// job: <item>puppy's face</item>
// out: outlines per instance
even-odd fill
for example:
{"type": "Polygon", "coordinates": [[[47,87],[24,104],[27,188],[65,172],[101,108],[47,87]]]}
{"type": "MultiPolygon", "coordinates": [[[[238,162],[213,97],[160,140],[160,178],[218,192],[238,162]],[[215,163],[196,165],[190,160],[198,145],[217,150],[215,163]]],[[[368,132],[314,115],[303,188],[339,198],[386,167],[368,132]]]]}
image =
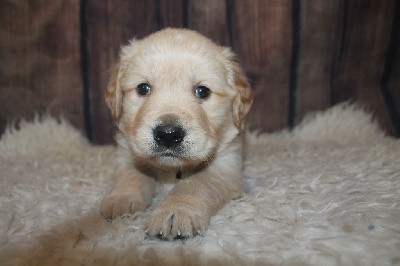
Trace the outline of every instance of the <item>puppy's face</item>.
{"type": "Polygon", "coordinates": [[[234,56],[229,49],[219,47],[206,38],[192,31],[167,29],[156,33],[140,41],[134,41],[122,50],[120,62],[111,79],[106,94],[106,100],[120,129],[125,136],[136,160],[162,167],[181,167],[187,165],[197,165],[212,160],[219,148],[233,140],[242,131],[242,121],[252,102],[251,90],[238,64],[234,62],[234,56]]]}

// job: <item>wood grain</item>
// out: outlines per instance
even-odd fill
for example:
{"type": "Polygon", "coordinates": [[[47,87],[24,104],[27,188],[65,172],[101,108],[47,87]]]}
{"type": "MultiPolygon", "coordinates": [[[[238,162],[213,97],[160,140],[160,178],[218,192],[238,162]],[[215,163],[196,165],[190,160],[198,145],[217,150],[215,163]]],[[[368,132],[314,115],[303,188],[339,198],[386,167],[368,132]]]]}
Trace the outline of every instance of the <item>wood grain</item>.
{"type": "Polygon", "coordinates": [[[254,127],[268,131],[272,131],[284,128],[288,125],[289,96],[290,82],[290,73],[292,50],[292,1],[286,0],[272,0],[268,1],[258,0],[247,1],[237,0],[233,0],[231,9],[232,13],[231,18],[232,41],[233,47],[237,54],[249,77],[254,91],[255,99],[252,109],[249,115],[248,122],[254,127]]]}
{"type": "Polygon", "coordinates": [[[185,4],[186,1],[182,0],[162,0],[158,2],[159,14],[159,23],[158,27],[160,28],[171,27],[180,28],[184,27],[187,22],[187,18],[184,15],[186,14],[186,10],[183,10],[188,7],[185,4]]]}
{"type": "Polygon", "coordinates": [[[397,1],[394,21],[391,36],[391,41],[388,53],[386,57],[386,74],[383,81],[384,93],[386,97],[386,101],[388,106],[391,113],[392,120],[398,136],[400,136],[400,2],[397,1]]]}
{"type": "Polygon", "coordinates": [[[48,111],[56,116],[62,114],[77,127],[83,130],[83,104],[80,58],[80,47],[79,0],[58,1],[46,0],[41,1],[19,0],[17,1],[0,1],[0,97],[0,128],[4,128],[6,123],[13,119],[22,117],[31,118],[35,112],[42,113],[48,111]]]}
{"type": "Polygon", "coordinates": [[[385,65],[385,60],[389,45],[391,29],[393,21],[395,6],[395,0],[376,1],[364,0],[352,0],[347,2],[347,7],[345,31],[337,78],[337,84],[334,90],[334,103],[346,100],[353,99],[358,101],[363,104],[368,106],[374,111],[379,122],[390,134],[394,134],[394,129],[386,103],[382,93],[381,80],[385,65]]]}
{"type": "MultiPolygon", "coordinates": [[[[395,61],[392,69],[391,74],[389,81],[387,85],[387,97],[389,97],[389,104],[391,105],[389,110],[393,112],[392,114],[391,112],[392,120],[394,125],[392,126],[396,129],[397,136],[400,136],[400,49],[398,48],[396,52],[395,59],[395,61]]],[[[400,46],[400,41],[399,44],[400,46]]]]}
{"type": "Polygon", "coordinates": [[[157,6],[157,1],[141,0],[132,1],[128,0],[107,0],[103,1],[91,0],[87,0],[85,8],[86,12],[86,17],[87,37],[86,41],[87,47],[87,58],[88,94],[91,137],[94,143],[108,143],[112,141],[115,133],[114,122],[104,100],[104,92],[108,79],[110,70],[117,61],[121,45],[127,45],[129,40],[135,37],[140,38],[158,29],[157,6]]]}
{"type": "Polygon", "coordinates": [[[228,46],[230,45],[229,38],[229,33],[227,19],[227,8],[226,1],[204,0],[199,0],[195,1],[192,1],[189,6],[188,15],[189,13],[188,19],[189,18],[188,26],[193,29],[198,31],[211,39],[220,45],[228,46]]]}
{"type": "Polygon", "coordinates": [[[0,4],[0,133],[8,121],[20,117],[32,118],[34,111],[43,112],[48,110],[56,116],[62,114],[82,131],[85,127],[95,143],[110,143],[114,135],[114,123],[104,101],[103,93],[109,76],[109,71],[117,60],[120,48],[134,37],[140,38],[163,27],[188,27],[199,31],[220,44],[232,46],[247,74],[254,89],[255,101],[248,120],[253,127],[268,131],[278,130],[301,120],[308,112],[322,109],[344,100],[356,100],[371,107],[382,125],[392,134],[400,128],[400,3],[395,0],[344,0],[330,1],[308,0],[130,0],[2,0],[0,4]]]}
{"type": "Polygon", "coordinates": [[[302,0],[300,3],[300,21],[299,38],[298,61],[296,77],[294,122],[297,123],[301,121],[307,113],[326,109],[331,105],[332,78],[339,55],[344,19],[343,11],[344,5],[344,0],[329,1],[311,0],[302,0]]]}

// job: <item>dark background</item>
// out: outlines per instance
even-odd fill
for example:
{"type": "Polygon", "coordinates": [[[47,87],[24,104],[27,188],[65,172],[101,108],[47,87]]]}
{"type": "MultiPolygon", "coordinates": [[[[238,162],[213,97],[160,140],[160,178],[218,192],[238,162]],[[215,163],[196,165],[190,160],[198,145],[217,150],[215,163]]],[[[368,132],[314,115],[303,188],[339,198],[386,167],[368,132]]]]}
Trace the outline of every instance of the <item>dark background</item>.
{"type": "Polygon", "coordinates": [[[269,132],[296,125],[309,112],[325,109],[343,100],[356,100],[370,107],[389,134],[398,136],[400,132],[400,3],[394,0],[155,0],[0,0],[0,132],[12,120],[20,117],[31,118],[35,112],[49,111],[56,116],[62,114],[96,143],[106,143],[113,140],[113,122],[102,97],[110,69],[117,59],[120,46],[135,36],[139,38],[164,27],[185,27],[197,30],[220,44],[233,47],[252,84],[255,95],[255,102],[248,120],[252,126],[269,132]]]}

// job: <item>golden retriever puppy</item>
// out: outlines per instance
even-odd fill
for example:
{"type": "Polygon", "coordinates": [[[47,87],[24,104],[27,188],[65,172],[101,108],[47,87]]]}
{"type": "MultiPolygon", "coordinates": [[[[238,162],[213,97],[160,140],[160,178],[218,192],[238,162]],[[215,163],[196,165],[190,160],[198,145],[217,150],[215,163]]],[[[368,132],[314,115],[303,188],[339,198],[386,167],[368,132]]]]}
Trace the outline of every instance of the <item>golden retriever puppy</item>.
{"type": "Polygon", "coordinates": [[[253,98],[251,89],[234,55],[229,48],[220,47],[205,37],[193,31],[184,29],[164,29],[141,40],[134,40],[128,45],[122,48],[119,64],[112,74],[106,93],[106,100],[118,127],[117,140],[119,151],[119,165],[116,172],[117,180],[114,188],[104,199],[101,205],[101,214],[107,218],[114,218],[123,214],[143,211],[151,204],[155,191],[155,182],[173,182],[173,186],[166,198],[148,217],[144,227],[149,235],[169,239],[190,237],[202,233],[206,228],[211,217],[229,201],[239,197],[242,192],[242,146],[243,120],[250,108],[253,98]]]}

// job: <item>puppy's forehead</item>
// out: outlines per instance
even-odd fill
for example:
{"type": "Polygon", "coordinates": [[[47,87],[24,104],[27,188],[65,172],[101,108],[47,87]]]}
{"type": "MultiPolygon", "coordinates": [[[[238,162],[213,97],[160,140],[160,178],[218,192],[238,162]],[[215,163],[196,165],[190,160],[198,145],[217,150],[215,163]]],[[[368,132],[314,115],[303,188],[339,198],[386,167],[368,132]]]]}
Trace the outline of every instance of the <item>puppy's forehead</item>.
{"type": "Polygon", "coordinates": [[[143,39],[138,41],[134,40],[128,45],[123,48],[121,54],[121,61],[129,63],[134,57],[148,57],[155,54],[189,54],[196,55],[201,57],[219,59],[222,57],[223,52],[223,48],[217,45],[209,39],[194,31],[183,29],[167,29],[154,33],[143,39]]]}
{"type": "Polygon", "coordinates": [[[199,53],[205,55],[215,55],[221,52],[221,48],[209,39],[196,32],[188,30],[166,29],[167,30],[160,31],[150,35],[142,40],[138,42],[138,45],[143,47],[137,47],[141,50],[147,50],[153,52],[161,52],[175,50],[175,49],[184,52],[199,53]]]}
{"type": "Polygon", "coordinates": [[[128,46],[123,49],[121,60],[125,63],[127,72],[141,77],[145,80],[155,79],[163,72],[168,71],[170,75],[178,74],[185,75],[194,82],[201,81],[205,79],[221,82],[221,79],[226,79],[227,71],[224,61],[223,54],[223,48],[217,45],[205,37],[195,32],[188,30],[167,29],[149,36],[142,40],[133,42],[128,46]]]}

